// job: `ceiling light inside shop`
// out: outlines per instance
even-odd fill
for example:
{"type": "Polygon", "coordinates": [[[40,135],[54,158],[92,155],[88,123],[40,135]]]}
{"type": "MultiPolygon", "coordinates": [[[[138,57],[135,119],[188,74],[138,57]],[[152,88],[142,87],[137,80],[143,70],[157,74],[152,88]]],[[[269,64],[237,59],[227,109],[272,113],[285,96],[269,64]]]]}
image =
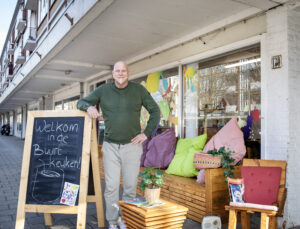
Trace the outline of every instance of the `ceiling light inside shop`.
{"type": "Polygon", "coordinates": [[[246,61],[233,64],[227,65],[226,64],[225,68],[230,68],[244,65],[252,63],[260,62],[261,60],[261,58],[256,58],[258,59],[254,59],[246,61]]]}

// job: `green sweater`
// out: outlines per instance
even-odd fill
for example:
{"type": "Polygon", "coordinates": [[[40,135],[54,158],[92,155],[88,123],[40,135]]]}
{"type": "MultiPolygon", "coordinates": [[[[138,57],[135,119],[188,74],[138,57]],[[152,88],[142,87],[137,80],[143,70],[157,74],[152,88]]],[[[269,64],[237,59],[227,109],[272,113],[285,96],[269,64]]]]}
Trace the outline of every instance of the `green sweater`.
{"type": "Polygon", "coordinates": [[[125,144],[130,143],[132,138],[141,133],[140,120],[140,114],[142,106],[146,108],[150,114],[150,117],[144,132],[145,136],[150,136],[156,126],[160,116],[160,110],[156,103],[146,89],[142,85],[131,82],[129,82],[127,86],[121,89],[116,87],[115,83],[103,84],[97,88],[87,96],[79,100],[77,104],[78,109],[87,111],[88,107],[100,104],[103,115],[105,126],[104,139],[105,141],[119,144],[125,144]]]}

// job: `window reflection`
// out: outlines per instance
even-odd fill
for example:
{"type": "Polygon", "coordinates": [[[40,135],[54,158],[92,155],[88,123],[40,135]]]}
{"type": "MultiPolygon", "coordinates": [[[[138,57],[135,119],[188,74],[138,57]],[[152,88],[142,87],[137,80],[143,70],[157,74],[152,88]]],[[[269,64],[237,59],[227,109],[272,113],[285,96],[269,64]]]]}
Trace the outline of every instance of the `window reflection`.
{"type": "Polygon", "coordinates": [[[194,137],[204,133],[208,133],[208,138],[212,137],[215,133],[227,123],[232,117],[237,116],[242,120],[246,121],[249,114],[257,118],[253,122],[250,138],[254,140],[260,139],[260,112],[261,94],[260,87],[261,83],[260,70],[260,50],[258,46],[250,49],[243,50],[221,57],[217,57],[207,60],[190,64],[183,66],[184,82],[184,137],[194,137]]]}

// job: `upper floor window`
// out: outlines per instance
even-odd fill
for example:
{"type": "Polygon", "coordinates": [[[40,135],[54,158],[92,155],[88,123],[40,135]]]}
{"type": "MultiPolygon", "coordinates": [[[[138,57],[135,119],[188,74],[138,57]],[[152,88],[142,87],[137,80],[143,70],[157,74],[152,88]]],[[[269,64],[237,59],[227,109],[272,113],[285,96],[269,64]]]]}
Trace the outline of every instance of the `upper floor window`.
{"type": "Polygon", "coordinates": [[[39,0],[38,9],[39,9],[38,12],[38,24],[40,24],[43,20],[47,13],[48,7],[48,0],[39,0]]]}

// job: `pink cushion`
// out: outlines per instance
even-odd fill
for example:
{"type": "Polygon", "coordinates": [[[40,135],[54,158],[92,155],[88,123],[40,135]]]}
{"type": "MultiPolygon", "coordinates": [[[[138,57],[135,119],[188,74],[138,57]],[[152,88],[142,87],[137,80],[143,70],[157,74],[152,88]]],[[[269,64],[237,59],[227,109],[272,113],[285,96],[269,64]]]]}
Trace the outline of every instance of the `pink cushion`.
{"type": "MultiPolygon", "coordinates": [[[[233,117],[224,127],[215,134],[205,146],[203,150],[206,154],[209,150],[213,150],[214,148],[219,149],[219,148],[224,146],[227,151],[228,147],[230,150],[236,152],[230,156],[235,159],[234,164],[235,164],[241,160],[242,160],[245,155],[246,151],[246,149],[244,141],[243,133],[238,125],[237,117],[233,117]]],[[[204,171],[200,171],[197,177],[197,182],[200,183],[204,183],[205,181],[204,175],[204,171]]]]}
{"type": "Polygon", "coordinates": [[[241,166],[241,175],[244,180],[245,188],[245,202],[248,203],[271,205],[277,201],[279,188],[280,184],[281,174],[281,167],[272,167],[250,166],[241,166]]]}

